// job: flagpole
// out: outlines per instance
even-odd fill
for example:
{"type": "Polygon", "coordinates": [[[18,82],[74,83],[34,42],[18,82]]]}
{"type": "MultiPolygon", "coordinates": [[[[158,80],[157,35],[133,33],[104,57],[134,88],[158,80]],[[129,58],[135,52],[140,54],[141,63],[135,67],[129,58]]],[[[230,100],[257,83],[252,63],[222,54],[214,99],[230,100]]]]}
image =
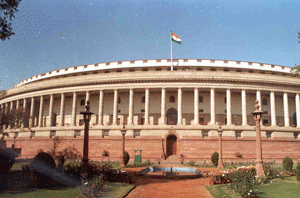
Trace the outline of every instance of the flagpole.
{"type": "Polygon", "coordinates": [[[172,51],[172,30],[171,33],[171,40],[170,38],[171,44],[171,71],[173,71],[173,64],[172,51]]]}

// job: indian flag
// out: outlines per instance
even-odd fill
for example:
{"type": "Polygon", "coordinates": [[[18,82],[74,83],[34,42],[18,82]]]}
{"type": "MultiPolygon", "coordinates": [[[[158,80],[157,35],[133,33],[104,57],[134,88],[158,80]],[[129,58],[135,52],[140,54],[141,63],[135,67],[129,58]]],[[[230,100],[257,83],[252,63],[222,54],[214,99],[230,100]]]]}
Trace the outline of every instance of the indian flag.
{"type": "Polygon", "coordinates": [[[181,44],[181,38],[172,32],[171,33],[172,41],[177,42],[175,43],[181,44]]]}

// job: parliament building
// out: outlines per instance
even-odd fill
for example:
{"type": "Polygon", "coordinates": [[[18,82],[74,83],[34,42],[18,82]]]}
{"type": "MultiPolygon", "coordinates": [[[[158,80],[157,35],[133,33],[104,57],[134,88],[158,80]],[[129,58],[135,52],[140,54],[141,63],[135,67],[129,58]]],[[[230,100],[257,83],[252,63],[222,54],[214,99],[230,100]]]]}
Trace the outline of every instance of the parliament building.
{"type": "Polygon", "coordinates": [[[53,147],[53,137],[58,136],[61,142],[56,149],[61,150],[73,146],[82,153],[83,145],[84,124],[83,115],[79,113],[85,110],[86,101],[90,100],[90,111],[94,113],[91,118],[89,130],[89,159],[94,160],[101,160],[120,161],[122,152],[122,136],[121,132],[123,125],[126,131],[125,140],[125,150],[129,152],[132,161],[136,149],[142,149],[142,160],[163,161],[163,156],[177,156],[185,161],[209,161],[212,154],[219,150],[218,137],[218,130],[221,125],[223,144],[223,158],[225,162],[250,161],[256,160],[255,124],[252,113],[255,109],[255,101],[258,99],[261,111],[266,111],[261,120],[263,160],[281,162],[284,157],[288,156],[296,161],[300,161],[300,78],[291,74],[291,68],[283,66],[252,62],[223,60],[191,59],[174,59],[172,72],[170,59],[119,61],[84,65],[55,70],[40,74],[24,80],[6,91],[0,99],[0,113],[3,114],[23,108],[28,118],[24,123],[4,127],[6,147],[13,147],[19,149],[19,158],[33,158],[39,149],[47,151],[53,147]],[[103,156],[103,151],[109,151],[109,156],[103,156]]]}

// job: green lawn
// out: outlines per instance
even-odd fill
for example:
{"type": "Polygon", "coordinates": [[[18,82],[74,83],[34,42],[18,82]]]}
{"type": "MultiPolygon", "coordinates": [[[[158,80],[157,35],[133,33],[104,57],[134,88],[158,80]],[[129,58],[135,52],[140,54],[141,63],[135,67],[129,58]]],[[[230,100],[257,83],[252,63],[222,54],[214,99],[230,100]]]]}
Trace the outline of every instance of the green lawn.
{"type": "Polygon", "coordinates": [[[112,183],[108,184],[110,187],[109,191],[106,192],[104,198],[113,198],[111,197],[118,198],[122,198],[126,196],[132,189],[133,191],[134,186],[133,184],[119,183],[115,182],[117,183],[112,183]]]}
{"type": "MultiPolygon", "coordinates": [[[[4,191],[0,192],[0,197],[24,198],[49,198],[53,197],[66,198],[73,198],[80,194],[81,190],[81,187],[73,188],[60,188],[44,189],[40,189],[34,188],[31,184],[31,179],[27,180],[30,178],[30,174],[22,171],[22,163],[15,163],[12,168],[9,174],[9,178],[7,182],[8,186],[4,191]]],[[[110,183],[108,182],[105,187],[105,192],[104,197],[108,198],[112,197],[117,198],[122,198],[130,192],[135,186],[131,184],[121,183],[110,183]]]]}
{"type": "Polygon", "coordinates": [[[38,189],[35,191],[25,193],[11,194],[2,194],[1,197],[21,198],[58,198],[56,197],[65,198],[74,198],[80,192],[80,188],[78,186],[77,188],[73,188],[54,190],[42,189],[38,189]]]}
{"type": "Polygon", "coordinates": [[[258,188],[259,191],[262,192],[261,197],[266,198],[279,198],[283,197],[294,198],[299,198],[300,196],[300,182],[298,182],[296,181],[296,177],[295,176],[293,177],[286,177],[286,178],[282,180],[280,179],[276,179],[272,180],[272,183],[267,184],[263,185],[258,188]]]}
{"type": "MultiPolygon", "coordinates": [[[[294,198],[299,198],[300,196],[300,182],[297,182],[295,176],[291,177],[285,177],[285,179],[274,179],[272,181],[271,179],[272,183],[266,184],[259,186],[258,190],[259,192],[259,196],[263,198],[294,198]]],[[[206,186],[206,187],[214,198],[238,198],[238,195],[234,194],[233,192],[229,192],[226,188],[226,185],[212,185],[210,186],[206,186]]]]}

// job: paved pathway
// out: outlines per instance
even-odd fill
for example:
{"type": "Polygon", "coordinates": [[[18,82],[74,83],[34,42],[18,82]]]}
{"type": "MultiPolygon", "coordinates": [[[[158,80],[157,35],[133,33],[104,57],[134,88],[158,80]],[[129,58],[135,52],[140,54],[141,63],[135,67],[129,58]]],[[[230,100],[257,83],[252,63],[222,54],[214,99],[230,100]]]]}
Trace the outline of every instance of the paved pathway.
{"type": "MultiPolygon", "coordinates": [[[[190,179],[180,180],[160,179],[156,179],[144,177],[135,177],[134,182],[136,188],[125,198],[170,198],[178,198],[182,197],[189,198],[203,198],[201,197],[213,198],[205,187],[205,186],[209,185],[209,178],[202,178],[190,179]]],[[[132,171],[136,172],[144,168],[135,169],[127,169],[128,171],[132,171]]]]}

